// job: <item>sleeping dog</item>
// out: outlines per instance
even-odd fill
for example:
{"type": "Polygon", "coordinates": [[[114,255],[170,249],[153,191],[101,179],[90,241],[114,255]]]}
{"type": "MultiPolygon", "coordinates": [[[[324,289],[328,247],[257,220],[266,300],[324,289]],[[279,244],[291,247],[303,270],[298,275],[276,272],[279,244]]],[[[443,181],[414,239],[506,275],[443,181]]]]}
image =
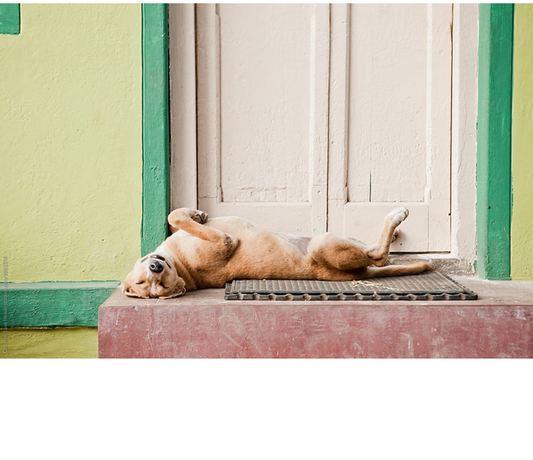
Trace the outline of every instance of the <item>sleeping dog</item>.
{"type": "Polygon", "coordinates": [[[384,266],[388,258],[390,245],[399,235],[398,225],[407,218],[409,211],[403,206],[386,215],[384,228],[378,242],[369,246],[350,238],[341,238],[329,232],[312,238],[295,238],[263,230],[238,217],[224,217],[209,219],[206,213],[186,208],[176,209],[167,217],[172,234],[154,252],[139,259],[122,284],[122,293],[131,297],[166,299],[179,296],[188,291],[206,288],[220,288],[233,279],[308,279],[334,281],[349,281],[376,277],[417,274],[433,268],[424,261],[406,265],[384,266]]]}

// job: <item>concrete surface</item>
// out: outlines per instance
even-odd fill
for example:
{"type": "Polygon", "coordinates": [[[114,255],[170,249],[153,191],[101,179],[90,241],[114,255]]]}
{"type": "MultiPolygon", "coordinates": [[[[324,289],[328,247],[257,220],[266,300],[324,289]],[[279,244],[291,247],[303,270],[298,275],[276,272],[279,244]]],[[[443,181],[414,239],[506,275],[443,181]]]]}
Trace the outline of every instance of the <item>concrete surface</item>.
{"type": "Polygon", "coordinates": [[[362,302],[334,301],[324,302],[224,301],[222,288],[191,292],[180,298],[169,300],[130,299],[116,291],[99,309],[99,358],[110,358],[368,358],[533,358],[533,282],[502,282],[486,281],[473,277],[454,277],[458,282],[478,293],[478,301],[401,302],[387,301],[362,302]]]}

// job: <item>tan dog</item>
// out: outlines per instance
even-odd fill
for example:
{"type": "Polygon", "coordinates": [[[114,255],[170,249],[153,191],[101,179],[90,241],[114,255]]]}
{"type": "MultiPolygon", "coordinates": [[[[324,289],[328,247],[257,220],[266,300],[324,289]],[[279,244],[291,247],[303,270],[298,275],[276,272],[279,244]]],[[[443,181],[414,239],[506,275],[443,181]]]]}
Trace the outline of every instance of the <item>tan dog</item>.
{"type": "Polygon", "coordinates": [[[208,220],[208,216],[203,212],[186,208],[174,210],[168,217],[172,234],[154,252],[138,260],[122,285],[122,291],[126,296],[146,298],[157,297],[165,299],[179,296],[188,291],[204,288],[220,288],[233,279],[306,279],[344,281],[386,276],[417,274],[433,268],[425,262],[404,265],[383,267],[388,258],[390,245],[399,234],[397,227],[410,214],[406,208],[397,208],[385,217],[385,227],[377,244],[367,246],[353,239],[340,238],[328,232],[310,239],[289,237],[263,230],[238,217],[223,217],[208,220]]]}

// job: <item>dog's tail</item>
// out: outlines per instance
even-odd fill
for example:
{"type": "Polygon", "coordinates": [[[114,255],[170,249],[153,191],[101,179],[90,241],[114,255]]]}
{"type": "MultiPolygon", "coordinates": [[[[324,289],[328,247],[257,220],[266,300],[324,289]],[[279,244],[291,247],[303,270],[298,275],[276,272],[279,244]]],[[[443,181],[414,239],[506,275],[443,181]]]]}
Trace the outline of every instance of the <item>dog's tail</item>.
{"type": "Polygon", "coordinates": [[[427,270],[434,271],[435,269],[426,262],[422,261],[411,264],[401,265],[391,265],[383,267],[367,267],[363,274],[362,278],[370,278],[394,276],[408,275],[412,275],[421,273],[427,270]]]}

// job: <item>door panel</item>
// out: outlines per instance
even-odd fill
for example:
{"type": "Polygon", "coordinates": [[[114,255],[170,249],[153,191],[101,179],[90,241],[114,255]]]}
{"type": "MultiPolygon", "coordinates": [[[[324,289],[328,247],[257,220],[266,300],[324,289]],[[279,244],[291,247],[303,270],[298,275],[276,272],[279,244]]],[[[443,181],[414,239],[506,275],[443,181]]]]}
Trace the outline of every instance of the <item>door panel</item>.
{"type": "Polygon", "coordinates": [[[197,5],[198,146],[198,206],[212,216],[239,215],[273,231],[312,235],[326,231],[329,44],[329,9],[327,5],[255,5],[233,4],[197,5]]]}
{"type": "Polygon", "coordinates": [[[331,90],[331,106],[345,106],[346,120],[339,113],[330,125],[331,143],[337,142],[346,148],[330,149],[330,168],[337,172],[330,177],[329,229],[348,236],[352,235],[369,242],[375,240],[382,226],[383,216],[395,207],[406,206],[412,211],[409,219],[402,225],[403,235],[393,246],[393,251],[409,252],[450,251],[450,217],[451,37],[452,5],[353,4],[350,8],[336,7],[332,17],[332,37],[337,37],[338,46],[346,45],[346,50],[338,53],[346,68],[339,63],[332,71],[332,81],[345,77],[345,92],[331,90]],[[345,140],[342,129],[348,134],[345,140]]]}

